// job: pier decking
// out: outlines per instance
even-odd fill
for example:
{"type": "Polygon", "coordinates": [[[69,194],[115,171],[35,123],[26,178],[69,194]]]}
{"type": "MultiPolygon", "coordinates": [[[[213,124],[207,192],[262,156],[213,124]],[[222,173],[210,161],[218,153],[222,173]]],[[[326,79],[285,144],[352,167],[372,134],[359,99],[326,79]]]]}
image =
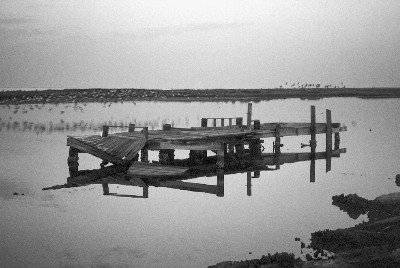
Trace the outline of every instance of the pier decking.
{"type": "MultiPolygon", "coordinates": [[[[168,186],[174,188],[195,189],[196,185],[181,181],[202,176],[217,176],[217,185],[223,185],[223,174],[240,171],[245,173],[244,168],[258,170],[271,170],[270,166],[275,164],[275,169],[279,169],[281,164],[303,161],[310,161],[310,181],[315,183],[315,159],[326,159],[326,172],[331,171],[331,158],[340,156],[347,149],[340,149],[340,138],[339,133],[348,129],[338,123],[332,123],[330,110],[326,110],[326,123],[316,123],[315,116],[315,106],[311,107],[311,122],[299,123],[278,122],[274,123],[262,123],[258,120],[252,120],[252,106],[249,102],[247,116],[247,124],[243,125],[243,117],[213,118],[202,118],[200,127],[182,128],[175,128],[168,124],[164,125],[162,130],[150,130],[146,127],[140,127],[130,124],[128,131],[109,134],[109,129],[115,126],[104,126],[102,135],[76,136],[69,136],[66,144],[70,147],[68,161],[70,176],[67,181],[67,185],[80,185],[101,182],[105,194],[109,193],[108,183],[115,183],[140,186],[147,189],[148,185],[159,186],[168,186]],[[300,147],[310,147],[310,153],[281,153],[281,138],[288,136],[299,136],[310,135],[310,142],[300,147]],[[79,171],[79,153],[88,153],[103,160],[100,169],[89,171],[79,171]],[[316,152],[316,134],[326,134],[325,152],[316,152]],[[174,150],[190,150],[189,159],[175,159],[174,150]],[[263,139],[275,138],[271,152],[264,152],[263,139]],[[149,164],[148,155],[148,150],[159,151],[159,160],[149,164]],[[208,156],[208,151],[212,151],[216,156],[208,156]],[[211,120],[212,126],[207,125],[211,120]],[[334,134],[334,147],[332,140],[334,134]]],[[[210,189],[203,185],[199,191],[215,193],[220,196],[224,192],[214,188],[210,189]]]]}

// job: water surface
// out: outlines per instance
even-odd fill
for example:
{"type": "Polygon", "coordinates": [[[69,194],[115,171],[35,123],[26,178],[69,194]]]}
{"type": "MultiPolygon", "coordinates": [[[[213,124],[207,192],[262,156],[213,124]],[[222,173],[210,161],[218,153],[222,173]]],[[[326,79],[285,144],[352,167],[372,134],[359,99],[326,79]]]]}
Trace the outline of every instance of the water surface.
{"type": "MultiPolygon", "coordinates": [[[[313,231],[348,227],[367,219],[363,216],[354,221],[332,204],[332,195],[354,193],[369,199],[398,190],[394,182],[400,160],[400,142],[398,135],[400,128],[400,99],[365,100],[352,98],[333,98],[315,101],[289,100],[265,101],[253,104],[253,118],[266,122],[288,121],[293,122],[310,122],[310,105],[316,105],[318,122],[325,122],[325,109],[332,110],[332,120],[347,126],[348,131],[341,134],[341,148],[347,148],[347,153],[332,159],[332,171],[325,174],[325,160],[316,161],[316,183],[309,183],[309,162],[286,164],[276,171],[262,171],[260,178],[252,178],[252,196],[247,196],[246,173],[225,176],[224,198],[209,194],[150,187],[148,199],[103,196],[101,186],[97,185],[52,191],[41,191],[43,187],[65,183],[68,176],[66,136],[99,133],[102,123],[148,125],[150,129],[160,128],[166,122],[178,127],[199,126],[201,117],[246,117],[247,103],[168,103],[156,102],[41,105],[0,106],[0,212],[2,216],[0,222],[0,266],[16,267],[27,266],[80,266],[134,265],[140,267],[202,267],[222,261],[258,258],[268,252],[287,251],[299,254],[300,246],[295,237],[307,240],[313,231]],[[14,196],[14,192],[25,195],[14,196]]],[[[308,143],[308,136],[282,138],[282,152],[308,152],[310,148],[300,148],[300,143],[308,143]]],[[[100,161],[90,156],[80,154],[80,169],[98,168],[100,161]]],[[[141,188],[111,185],[110,192],[141,195],[141,188]]],[[[190,181],[216,185],[215,176],[190,181]]],[[[324,151],[325,143],[323,135],[318,135],[317,151],[324,151]]],[[[266,139],[264,145],[266,152],[272,151],[272,139],[266,139]]],[[[156,160],[157,152],[150,154],[150,160],[156,160]]],[[[177,152],[178,157],[184,158],[187,152],[177,152]]]]}

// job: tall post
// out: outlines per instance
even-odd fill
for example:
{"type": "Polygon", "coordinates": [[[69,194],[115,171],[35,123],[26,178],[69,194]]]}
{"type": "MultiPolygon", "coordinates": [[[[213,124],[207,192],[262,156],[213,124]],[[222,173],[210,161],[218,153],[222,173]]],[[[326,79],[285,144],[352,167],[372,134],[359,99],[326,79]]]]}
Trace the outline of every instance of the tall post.
{"type": "Polygon", "coordinates": [[[276,167],[276,169],[280,169],[280,165],[281,147],[281,126],[280,124],[276,124],[275,133],[274,156],[274,160],[276,167]]]}
{"type": "Polygon", "coordinates": [[[251,127],[252,115],[252,103],[248,103],[247,121],[247,128],[249,131],[251,127]]]}
{"type": "Polygon", "coordinates": [[[232,126],[232,118],[229,118],[229,126],[232,126]]]}
{"type": "Polygon", "coordinates": [[[251,172],[247,172],[247,196],[251,196],[252,195],[252,191],[251,186],[252,188],[251,181],[251,172]]]}
{"type": "Polygon", "coordinates": [[[78,175],[79,163],[79,158],[78,154],[79,150],[75,148],[71,147],[69,149],[69,154],[67,162],[68,162],[69,172],[71,178],[76,176],[78,175]]]}
{"type": "Polygon", "coordinates": [[[315,106],[311,106],[311,126],[310,130],[311,136],[310,144],[311,152],[310,174],[310,182],[315,182],[315,164],[316,144],[316,113],[315,106]]]}
{"type": "Polygon", "coordinates": [[[129,124],[128,128],[128,132],[131,133],[133,133],[135,130],[135,124],[129,124]]]}
{"type": "Polygon", "coordinates": [[[331,111],[327,109],[326,112],[326,172],[328,172],[331,170],[331,166],[332,148],[332,126],[331,111]]]}
{"type": "Polygon", "coordinates": [[[216,127],[216,118],[213,118],[213,127],[216,127]]]}
{"type": "Polygon", "coordinates": [[[221,118],[221,127],[224,127],[224,118],[221,118]]]}
{"type": "Polygon", "coordinates": [[[109,130],[109,126],[105,125],[104,124],[102,131],[102,137],[107,137],[108,135],[109,130]]]}

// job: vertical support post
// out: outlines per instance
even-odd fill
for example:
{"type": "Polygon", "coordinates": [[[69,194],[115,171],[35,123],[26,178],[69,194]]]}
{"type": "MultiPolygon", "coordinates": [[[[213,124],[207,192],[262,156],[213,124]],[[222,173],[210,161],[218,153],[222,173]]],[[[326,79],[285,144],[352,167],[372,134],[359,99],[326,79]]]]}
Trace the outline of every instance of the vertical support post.
{"type": "Polygon", "coordinates": [[[108,182],[102,182],[103,194],[104,195],[109,195],[109,187],[108,182]]]}
{"type": "Polygon", "coordinates": [[[202,118],[201,121],[201,127],[207,127],[207,120],[208,122],[207,118],[202,118]]]}
{"type": "Polygon", "coordinates": [[[143,188],[143,198],[148,198],[148,192],[149,186],[148,185],[144,185],[143,188]]]}
{"type": "Polygon", "coordinates": [[[251,139],[253,140],[249,140],[249,146],[250,154],[251,156],[256,158],[261,156],[261,140],[259,139],[251,139]]]}
{"type": "MultiPolygon", "coordinates": [[[[173,164],[174,160],[174,150],[172,149],[163,149],[159,150],[159,162],[162,164],[173,164]]],[[[163,131],[170,131],[171,129],[171,124],[164,124],[163,127],[163,131]]]]}
{"type": "Polygon", "coordinates": [[[233,155],[234,153],[234,143],[230,142],[229,144],[228,142],[228,153],[229,155],[233,155]]]}
{"type": "Polygon", "coordinates": [[[79,158],[78,154],[79,150],[75,148],[71,147],[69,149],[69,154],[67,162],[68,162],[69,172],[71,178],[76,176],[77,174],[78,176],[79,162],[79,158]]]}
{"type": "Polygon", "coordinates": [[[254,120],[254,130],[260,130],[260,120],[254,120]]]}
{"type": "Polygon", "coordinates": [[[311,154],[310,173],[310,182],[315,182],[315,164],[316,144],[316,113],[315,106],[311,106],[311,126],[310,130],[311,134],[310,146],[311,150],[311,154]]]}
{"type": "Polygon", "coordinates": [[[327,109],[326,112],[326,172],[328,172],[331,170],[331,166],[332,148],[332,126],[331,111],[327,109]]]}
{"type": "Polygon", "coordinates": [[[244,144],[241,142],[237,143],[233,146],[235,146],[235,150],[237,155],[239,158],[244,157],[244,144]]]}
{"type": "Polygon", "coordinates": [[[131,133],[133,133],[135,130],[135,124],[129,124],[128,128],[128,132],[131,133]]]}
{"type": "Polygon", "coordinates": [[[248,103],[247,121],[247,128],[249,131],[251,127],[252,115],[252,103],[248,103]]]}
{"type": "Polygon", "coordinates": [[[252,188],[251,181],[251,172],[247,172],[247,196],[251,196],[252,194],[252,190],[251,186],[252,188]]]}
{"type": "Polygon", "coordinates": [[[229,118],[229,126],[232,126],[232,118],[229,118]]]}
{"type": "MultiPolygon", "coordinates": [[[[147,145],[141,149],[141,161],[144,162],[148,162],[146,163],[150,162],[148,160],[148,149],[147,145]]],[[[148,127],[144,127],[142,131],[143,134],[146,141],[147,143],[148,139],[148,127]]]]}
{"type": "Polygon", "coordinates": [[[102,137],[107,137],[108,135],[109,130],[109,126],[105,125],[104,124],[102,131],[102,137]]]}
{"type": "Polygon", "coordinates": [[[221,142],[220,147],[217,151],[217,169],[222,170],[224,169],[224,143],[222,143],[221,142]]]}
{"type": "Polygon", "coordinates": [[[280,169],[280,165],[281,147],[281,125],[279,124],[277,124],[275,129],[275,133],[274,154],[274,160],[276,167],[276,169],[280,169]]]}
{"type": "Polygon", "coordinates": [[[216,127],[216,118],[214,118],[213,121],[213,127],[216,127]]]}
{"type": "Polygon", "coordinates": [[[224,118],[221,118],[221,127],[224,127],[225,123],[224,125],[224,118]]]}
{"type": "Polygon", "coordinates": [[[242,126],[243,124],[243,117],[240,117],[236,118],[236,126],[242,126]]]}

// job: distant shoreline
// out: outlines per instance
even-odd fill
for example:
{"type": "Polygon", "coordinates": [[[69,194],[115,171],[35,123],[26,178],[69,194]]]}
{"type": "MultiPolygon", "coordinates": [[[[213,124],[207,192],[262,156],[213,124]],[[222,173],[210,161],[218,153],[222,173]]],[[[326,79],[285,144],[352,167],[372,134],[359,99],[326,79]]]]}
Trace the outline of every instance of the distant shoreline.
{"type": "Polygon", "coordinates": [[[9,104],[15,105],[20,104],[57,103],[113,102],[136,101],[162,101],[185,102],[246,102],[250,101],[255,102],[266,100],[294,98],[313,100],[325,98],[336,97],[377,98],[400,98],[400,87],[398,88],[294,88],[254,89],[203,89],[199,90],[187,89],[173,89],[169,90],[151,89],[133,89],[128,88],[112,89],[102,88],[80,89],[60,89],[37,90],[24,91],[20,90],[0,91],[0,105],[9,104]]]}

